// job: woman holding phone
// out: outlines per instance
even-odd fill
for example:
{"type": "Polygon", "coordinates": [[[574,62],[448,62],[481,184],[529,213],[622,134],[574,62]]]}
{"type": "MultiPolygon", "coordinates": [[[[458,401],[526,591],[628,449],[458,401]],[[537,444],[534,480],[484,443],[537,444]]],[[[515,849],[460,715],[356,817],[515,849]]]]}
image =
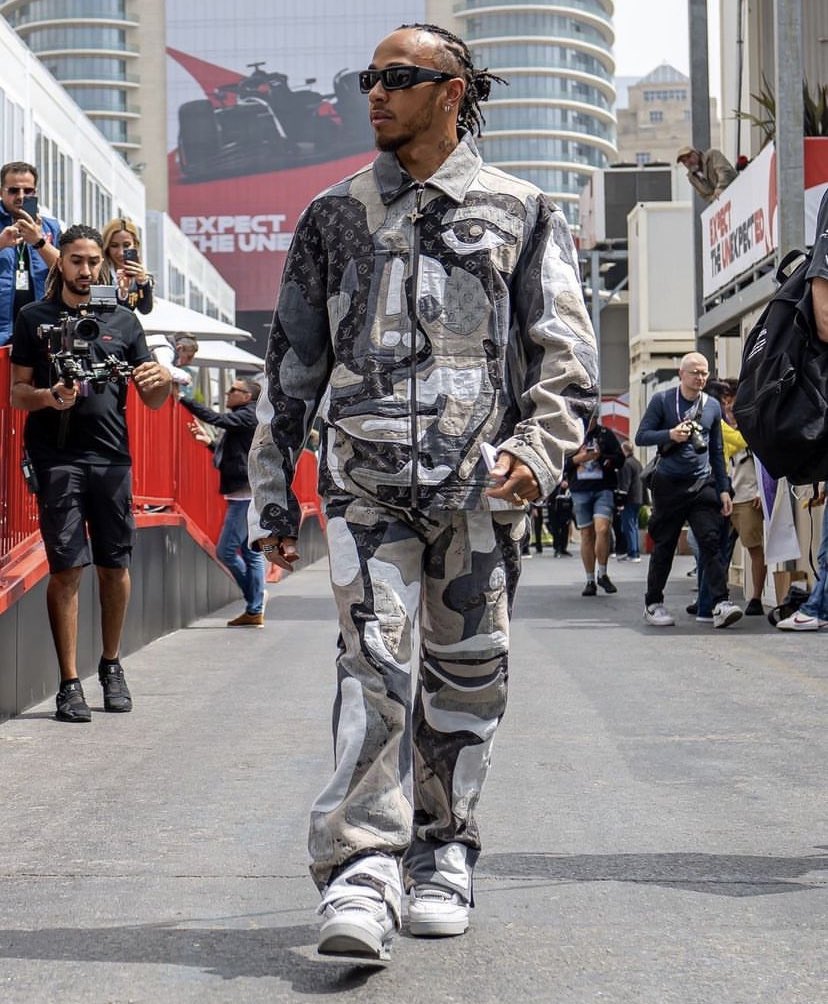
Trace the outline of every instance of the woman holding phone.
{"type": "Polygon", "coordinates": [[[147,315],[153,308],[152,277],[146,271],[140,256],[140,239],[137,227],[133,221],[122,218],[116,218],[107,223],[102,232],[105,259],[100,276],[100,283],[115,285],[119,304],[147,315]]]}

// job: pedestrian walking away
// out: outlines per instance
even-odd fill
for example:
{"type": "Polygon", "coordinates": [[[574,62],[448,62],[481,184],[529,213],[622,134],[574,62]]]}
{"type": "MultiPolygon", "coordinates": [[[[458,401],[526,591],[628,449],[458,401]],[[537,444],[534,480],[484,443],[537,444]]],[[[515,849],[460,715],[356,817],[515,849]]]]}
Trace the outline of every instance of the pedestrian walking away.
{"type": "Polygon", "coordinates": [[[28,412],[23,439],[30,463],[30,484],[37,496],[40,529],[49,565],[47,608],[58,661],[61,682],[56,698],[56,718],[66,722],[89,722],[92,716],[79,679],[77,661],[78,597],[83,567],[95,562],[100,594],[102,653],[98,668],[106,712],[130,712],[133,703],[118,656],[130,591],[129,567],[136,529],[132,512],[131,461],[124,407],[128,381],[133,382],[144,404],[157,410],[170,394],[170,373],[150,357],[140,323],[129,309],[116,305],[99,313],[90,301],[91,287],[97,283],[103,256],[103,240],[97,229],[77,224],[60,235],[58,265],[50,275],[44,299],[24,306],[16,319],[11,353],[12,405],[28,412]],[[62,370],[78,319],[98,328],[98,335],[88,340],[70,370],[62,370]],[[83,370],[88,358],[99,378],[102,369],[108,377],[103,387],[90,394],[88,381],[94,374],[83,370]]]}
{"type": "Polygon", "coordinates": [[[714,604],[712,614],[714,628],[726,628],[741,618],[742,610],[729,599],[726,574],[720,551],[720,540],[723,521],[733,510],[723,458],[720,406],[714,398],[704,393],[703,388],[709,376],[707,360],[700,353],[690,352],[682,358],[679,370],[679,385],[653,394],[636,433],[636,446],[658,446],[660,457],[652,482],[651,491],[653,510],[648,529],[655,545],[649,564],[644,610],[644,621],[653,626],[671,626],[675,620],[664,605],[664,592],[683,525],[688,521],[698,542],[700,563],[714,604]]]}
{"type": "Polygon", "coordinates": [[[248,455],[256,427],[256,404],[261,388],[257,381],[236,378],[226,392],[227,411],[218,412],[188,398],[180,397],[180,403],[200,421],[219,430],[219,439],[213,440],[196,421],[189,425],[191,435],[214,452],[214,464],[220,473],[219,489],[224,496],[227,507],[217,547],[217,556],[234,577],[245,599],[245,610],[227,623],[228,627],[263,627],[266,598],[264,557],[260,551],[248,545],[248,516],[251,497],[248,475],[248,455]]]}
{"type": "Polygon", "coordinates": [[[628,560],[635,563],[640,562],[639,514],[644,500],[644,490],[641,478],[642,466],[635,456],[632,444],[626,439],[621,445],[625,460],[618,473],[618,487],[617,494],[621,507],[621,528],[626,544],[626,553],[619,556],[619,560],[628,560]]]}
{"type": "Polygon", "coordinates": [[[267,353],[267,389],[258,402],[259,425],[250,453],[251,539],[279,568],[290,569],[298,554],[299,507],[290,490],[295,458],[318,412],[322,421],[319,484],[326,511],[330,570],[340,627],[334,724],[335,772],[311,809],[309,843],[312,875],[321,894],[319,952],[386,960],[407,899],[409,931],[414,936],[455,936],[466,931],[474,900],[473,875],[482,842],[475,813],[507,695],[509,625],[529,502],[546,499],[561,480],[565,457],[576,449],[597,399],[597,347],[580,291],[576,252],[563,213],[534,186],[484,165],[474,140],[494,76],[476,68],[463,40],[437,25],[406,25],[382,39],[359,78],[379,151],[373,163],[316,198],[301,217],[288,255],[267,353]],[[420,651],[411,651],[417,624],[420,651]]]}

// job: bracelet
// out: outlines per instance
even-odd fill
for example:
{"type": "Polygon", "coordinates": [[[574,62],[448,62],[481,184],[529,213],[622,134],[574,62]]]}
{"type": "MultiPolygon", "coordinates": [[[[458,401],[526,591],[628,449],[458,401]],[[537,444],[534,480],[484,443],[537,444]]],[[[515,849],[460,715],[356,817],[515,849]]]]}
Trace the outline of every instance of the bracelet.
{"type": "Polygon", "coordinates": [[[32,247],[37,250],[41,249],[46,243],[46,237],[41,237],[38,241],[33,244],[32,243],[32,247]]]}

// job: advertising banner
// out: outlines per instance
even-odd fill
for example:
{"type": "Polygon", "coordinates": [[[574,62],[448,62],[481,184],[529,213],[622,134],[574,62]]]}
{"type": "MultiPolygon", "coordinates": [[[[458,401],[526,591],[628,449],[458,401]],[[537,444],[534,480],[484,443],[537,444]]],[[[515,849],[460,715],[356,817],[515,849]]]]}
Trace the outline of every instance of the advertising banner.
{"type": "MultiPolygon", "coordinates": [[[[703,270],[703,293],[705,298],[711,296],[771,254],[777,248],[777,187],[775,147],[769,143],[711,205],[701,215],[703,270]]],[[[828,184],[828,139],[807,137],[804,141],[805,228],[805,244],[813,244],[817,212],[820,200],[828,184]]]]}
{"type": "Polygon", "coordinates": [[[356,0],[336,6],[325,0],[283,0],[278,4],[262,4],[260,0],[203,0],[195,22],[190,2],[167,0],[169,214],[235,289],[237,311],[271,311],[285,258],[299,215],[316,194],[373,160],[374,148],[366,97],[359,92],[356,73],[368,66],[378,40],[402,23],[425,20],[424,2],[356,0]]]}

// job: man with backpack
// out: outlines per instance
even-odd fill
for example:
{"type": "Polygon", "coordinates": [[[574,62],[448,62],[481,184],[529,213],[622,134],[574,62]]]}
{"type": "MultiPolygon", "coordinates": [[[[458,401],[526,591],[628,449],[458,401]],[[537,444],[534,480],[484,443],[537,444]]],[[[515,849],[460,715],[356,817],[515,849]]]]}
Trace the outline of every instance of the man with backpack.
{"type": "Polygon", "coordinates": [[[653,394],[634,438],[637,446],[658,446],[660,458],[651,482],[653,511],[648,529],[655,545],[649,567],[644,613],[645,622],[653,626],[669,626],[676,623],[664,604],[664,590],[672,565],[673,557],[684,522],[689,522],[699,546],[699,561],[713,598],[713,623],[715,628],[725,628],[742,617],[742,610],[729,600],[726,572],[720,553],[721,520],[731,514],[732,504],[723,456],[720,407],[718,401],[703,392],[709,373],[706,357],[692,351],[681,359],[678,385],[653,394]]]}
{"type": "Polygon", "coordinates": [[[810,279],[813,305],[816,334],[820,341],[828,343],[828,188],[822,198],[818,213],[816,234],[811,263],[805,278],[810,279]]]}
{"type": "MultiPolygon", "coordinates": [[[[811,263],[805,277],[811,282],[811,288],[816,336],[821,342],[828,343],[828,189],[821,200],[817,223],[817,228],[811,263]]],[[[796,631],[815,631],[828,625],[828,521],[827,510],[823,508],[822,534],[818,557],[818,575],[809,597],[797,610],[777,623],[778,629],[796,631]]],[[[819,495],[812,505],[825,505],[826,489],[824,484],[819,495]]]]}

